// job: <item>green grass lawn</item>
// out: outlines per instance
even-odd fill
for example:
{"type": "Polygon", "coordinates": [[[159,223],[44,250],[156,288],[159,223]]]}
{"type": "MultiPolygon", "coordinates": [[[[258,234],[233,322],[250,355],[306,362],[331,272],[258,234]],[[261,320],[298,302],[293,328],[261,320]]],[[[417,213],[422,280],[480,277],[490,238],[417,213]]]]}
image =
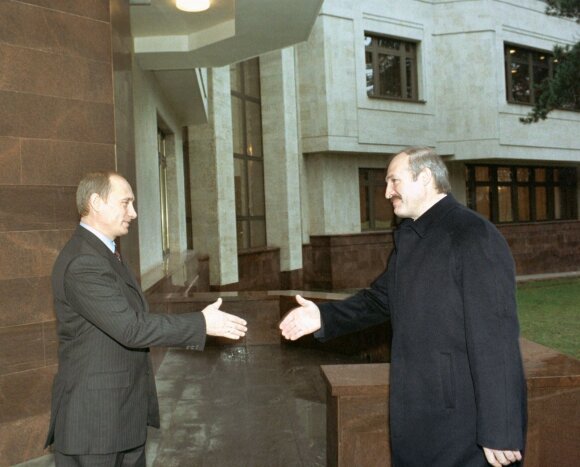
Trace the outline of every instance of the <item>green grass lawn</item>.
{"type": "Polygon", "coordinates": [[[517,296],[519,311],[519,317],[522,336],[528,339],[574,357],[580,359],[580,278],[565,279],[530,282],[518,284],[517,296]]]}

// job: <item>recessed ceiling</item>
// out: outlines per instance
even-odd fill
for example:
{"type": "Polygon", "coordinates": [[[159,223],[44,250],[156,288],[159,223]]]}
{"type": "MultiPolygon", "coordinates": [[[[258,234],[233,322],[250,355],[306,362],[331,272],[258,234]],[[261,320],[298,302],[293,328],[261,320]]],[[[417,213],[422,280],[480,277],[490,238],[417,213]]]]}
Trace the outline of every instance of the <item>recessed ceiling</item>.
{"type": "Polygon", "coordinates": [[[188,13],[177,10],[174,0],[151,0],[148,5],[136,5],[134,1],[131,7],[131,23],[135,52],[140,64],[144,69],[155,70],[168,70],[223,66],[250,58],[270,51],[280,49],[307,40],[322,4],[324,0],[212,0],[209,10],[197,13],[188,13]]]}
{"type": "Polygon", "coordinates": [[[210,8],[204,12],[190,13],[182,12],[176,8],[174,0],[151,0],[149,5],[131,6],[131,21],[132,33],[134,37],[166,36],[171,35],[183,35],[209,28],[230,20],[235,17],[234,0],[212,0],[210,8]]]}

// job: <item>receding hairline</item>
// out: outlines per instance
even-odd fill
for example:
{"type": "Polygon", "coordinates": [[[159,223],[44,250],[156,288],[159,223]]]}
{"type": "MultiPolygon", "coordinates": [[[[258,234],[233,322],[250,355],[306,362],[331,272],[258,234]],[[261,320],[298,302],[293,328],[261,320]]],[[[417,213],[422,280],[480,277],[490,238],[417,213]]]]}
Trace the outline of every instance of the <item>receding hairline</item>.
{"type": "MultiPolygon", "coordinates": [[[[131,196],[124,196],[123,199],[130,198],[128,199],[134,200],[135,196],[131,185],[127,179],[121,175],[115,172],[109,176],[109,185],[111,189],[113,188],[113,184],[115,180],[119,184],[116,186],[121,187],[126,186],[130,190],[131,196]]],[[[110,190],[107,195],[107,196],[110,195],[110,190]]]]}
{"type": "Polygon", "coordinates": [[[409,146],[400,151],[392,156],[391,161],[397,157],[404,155],[409,158],[422,156],[429,155],[440,157],[437,153],[434,148],[426,146],[409,146]]]}
{"type": "Polygon", "coordinates": [[[443,158],[438,154],[434,148],[426,146],[412,146],[404,149],[393,156],[389,162],[388,168],[396,158],[406,156],[408,168],[413,175],[414,180],[422,170],[427,169],[431,172],[435,186],[438,192],[443,193],[447,193],[451,192],[451,186],[449,180],[449,173],[443,158]]]}
{"type": "Polygon", "coordinates": [[[388,175],[388,170],[389,170],[393,162],[398,158],[402,159],[406,158],[407,162],[408,161],[410,160],[410,156],[407,152],[401,151],[391,156],[386,165],[387,173],[388,175]]]}

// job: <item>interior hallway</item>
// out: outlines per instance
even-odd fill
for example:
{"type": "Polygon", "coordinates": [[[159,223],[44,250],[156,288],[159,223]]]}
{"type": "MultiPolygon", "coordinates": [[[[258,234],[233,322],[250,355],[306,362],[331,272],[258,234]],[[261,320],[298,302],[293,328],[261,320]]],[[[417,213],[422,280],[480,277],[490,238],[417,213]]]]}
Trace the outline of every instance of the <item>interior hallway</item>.
{"type": "MultiPolygon", "coordinates": [[[[325,385],[320,370],[320,365],[361,361],[356,358],[286,345],[257,345],[253,346],[212,346],[201,352],[173,349],[169,350],[156,376],[162,426],[160,430],[150,429],[147,447],[148,466],[161,467],[322,467],[326,465],[325,449],[326,433],[325,385]]],[[[31,467],[50,467],[55,466],[51,455],[17,465],[31,467]]]]}

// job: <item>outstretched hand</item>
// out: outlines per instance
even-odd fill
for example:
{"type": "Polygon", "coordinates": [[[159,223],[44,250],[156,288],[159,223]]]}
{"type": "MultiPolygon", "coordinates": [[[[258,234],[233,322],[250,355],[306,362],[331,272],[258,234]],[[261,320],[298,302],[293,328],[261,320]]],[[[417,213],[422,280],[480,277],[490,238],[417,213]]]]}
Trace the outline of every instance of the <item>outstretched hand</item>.
{"type": "Polygon", "coordinates": [[[247,330],[246,321],[234,315],[218,310],[222,303],[222,299],[219,297],[217,301],[209,305],[202,310],[206,323],[206,331],[207,335],[225,337],[231,339],[238,339],[244,336],[247,330]]]}
{"type": "Polygon", "coordinates": [[[499,467],[506,466],[510,464],[521,460],[522,458],[520,451],[498,450],[483,447],[484,453],[487,460],[489,464],[495,467],[499,467]]]}
{"type": "Polygon", "coordinates": [[[314,302],[304,299],[301,295],[296,295],[296,300],[300,306],[291,310],[284,318],[281,322],[279,326],[281,330],[282,334],[285,338],[293,341],[307,334],[313,333],[321,328],[321,321],[320,310],[314,302]]]}

